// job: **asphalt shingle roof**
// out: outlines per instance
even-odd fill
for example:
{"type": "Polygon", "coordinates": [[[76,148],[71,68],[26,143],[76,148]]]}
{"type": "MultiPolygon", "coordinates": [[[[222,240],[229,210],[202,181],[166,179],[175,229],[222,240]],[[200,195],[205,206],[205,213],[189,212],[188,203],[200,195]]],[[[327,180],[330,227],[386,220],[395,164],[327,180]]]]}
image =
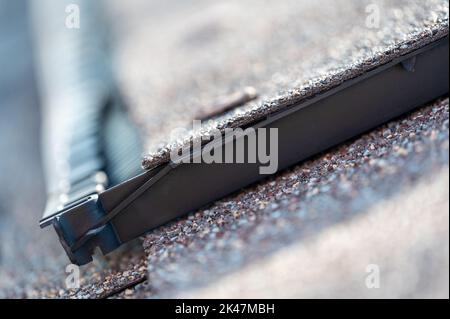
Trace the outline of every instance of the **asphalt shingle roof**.
{"type": "MultiPolygon", "coordinates": [[[[2,297],[56,297],[69,298],[202,296],[225,295],[236,288],[232,277],[239,279],[261,263],[267,265],[258,273],[270,279],[271,263],[278,265],[276,257],[290,249],[310,258],[310,268],[332,249],[343,252],[347,244],[359,252],[366,247],[356,240],[327,241],[327,234],[343,229],[358,233],[358,220],[368,220],[369,228],[384,227],[370,222],[372,217],[377,221],[373,206],[408,201],[420,189],[439,186],[435,200],[441,204],[432,206],[422,221],[428,221],[423,228],[402,227],[409,218],[420,219],[420,212],[403,212],[387,224],[392,229],[399,229],[398,237],[368,236],[382,246],[371,257],[381,257],[376,262],[391,269],[406,267],[405,275],[395,276],[396,281],[414,279],[417,284],[390,291],[394,297],[438,294],[448,297],[448,216],[441,211],[448,208],[448,183],[440,182],[439,173],[448,179],[449,102],[446,97],[330,151],[159,228],[110,256],[81,268],[81,289],[67,290],[64,285],[67,259],[51,229],[40,231],[37,224],[41,211],[35,207],[36,202],[42,204],[42,175],[30,180],[22,197],[9,196],[10,190],[0,192],[1,225],[10,231],[1,232],[0,293],[2,297]],[[402,251],[390,249],[403,236],[411,241],[402,251]],[[230,279],[231,284],[220,292],[221,278],[230,279]],[[435,275],[427,286],[419,279],[435,275]],[[430,229],[441,224],[434,236],[430,236],[430,229]],[[386,252],[395,257],[386,263],[386,252]],[[315,259],[312,249],[320,245],[315,259]],[[311,241],[325,244],[309,245],[311,241]],[[425,259],[429,268],[423,267],[425,259]]],[[[114,73],[134,120],[144,132],[147,154],[144,166],[150,167],[166,160],[170,133],[173,128],[189,126],[198,113],[216,112],[217,100],[251,86],[259,92],[257,99],[209,124],[216,126],[238,125],[292,102],[324,90],[391,58],[448,33],[448,1],[265,1],[201,1],[191,4],[181,1],[151,1],[133,0],[110,2],[103,8],[112,23],[114,38],[114,73]],[[367,5],[375,3],[380,8],[380,28],[372,29],[366,27],[367,5]]],[[[303,296],[308,289],[313,292],[331,288],[303,282],[301,291],[294,284],[288,287],[293,296],[303,296]]],[[[29,167],[17,172],[19,178],[28,178],[27,172],[39,172],[39,161],[30,161],[29,167]]],[[[37,150],[22,149],[23,158],[37,157],[37,150]]],[[[37,127],[28,126],[22,130],[37,139],[37,127]]],[[[280,267],[302,266],[299,260],[291,259],[280,267]]],[[[29,95],[27,101],[15,101],[20,105],[30,105],[35,96],[29,95]]],[[[349,280],[355,282],[361,273],[347,273],[349,280]]],[[[279,269],[287,278],[292,278],[290,269],[279,269]]],[[[328,264],[338,263],[347,255],[339,255],[328,264]]],[[[251,290],[243,292],[243,297],[254,297],[251,290]]],[[[28,109],[16,108],[23,114],[30,114],[28,109]]],[[[21,78],[30,78],[31,70],[21,78]]],[[[5,164],[5,172],[12,166],[5,164]]]]}
{"type": "Polygon", "coordinates": [[[391,60],[448,34],[448,3],[444,1],[318,1],[311,3],[300,1],[266,1],[263,6],[257,1],[228,1],[200,2],[193,6],[187,6],[175,1],[161,6],[154,3],[139,3],[134,9],[117,6],[127,14],[114,18],[120,20],[133,19],[133,23],[122,29],[117,25],[118,42],[117,51],[117,75],[132,111],[148,137],[143,167],[149,169],[169,160],[170,151],[186,144],[193,138],[199,139],[215,128],[237,127],[253,122],[281,109],[325,91],[391,60]],[[177,127],[190,128],[199,111],[215,112],[216,100],[223,96],[244,90],[248,85],[255,88],[259,98],[205,123],[201,130],[175,140],[170,134],[177,127]],[[379,26],[373,27],[368,23],[370,9],[375,7],[379,13],[379,26]],[[148,11],[165,13],[151,19],[142,19],[141,14],[148,11]],[[163,11],[169,5],[171,10],[163,11]]]}

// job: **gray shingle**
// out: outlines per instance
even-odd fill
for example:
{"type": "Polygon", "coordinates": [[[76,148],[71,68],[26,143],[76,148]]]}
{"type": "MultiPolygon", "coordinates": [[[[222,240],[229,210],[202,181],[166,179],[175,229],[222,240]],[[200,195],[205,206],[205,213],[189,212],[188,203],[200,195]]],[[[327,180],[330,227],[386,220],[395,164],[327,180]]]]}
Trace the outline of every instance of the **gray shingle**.
{"type": "Polygon", "coordinates": [[[257,2],[228,1],[202,2],[195,6],[188,6],[174,1],[167,4],[172,9],[164,11],[166,7],[153,3],[140,3],[134,10],[118,5],[125,13],[115,19],[129,19],[134,21],[122,30],[118,27],[119,40],[117,48],[118,76],[131,110],[147,136],[146,155],[143,160],[143,168],[150,169],[169,160],[170,151],[188,143],[192,138],[199,139],[213,128],[237,127],[257,120],[264,116],[338,85],[375,67],[448,34],[448,3],[443,1],[317,1],[310,3],[299,1],[268,1],[261,5],[257,2]],[[199,109],[214,112],[214,101],[221,96],[242,90],[246,86],[256,87],[259,98],[216,119],[205,123],[202,129],[179,139],[171,139],[171,131],[177,127],[191,128],[191,121],[196,118],[199,109]],[[372,28],[365,23],[369,15],[366,11],[369,5],[376,5],[380,14],[379,28],[372,28]],[[143,20],[140,12],[160,12],[161,16],[143,20]]]}

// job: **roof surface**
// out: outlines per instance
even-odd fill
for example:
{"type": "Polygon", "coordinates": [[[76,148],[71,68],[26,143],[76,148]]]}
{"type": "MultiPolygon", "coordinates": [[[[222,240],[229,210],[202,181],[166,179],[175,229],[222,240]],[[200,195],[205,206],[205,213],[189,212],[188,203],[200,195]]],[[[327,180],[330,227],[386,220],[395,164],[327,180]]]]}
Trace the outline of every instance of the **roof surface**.
{"type": "MultiPolygon", "coordinates": [[[[44,205],[43,185],[38,148],[39,115],[36,106],[36,92],[29,83],[32,79],[31,56],[26,56],[15,81],[8,81],[8,91],[20,92],[8,99],[1,93],[0,104],[17,106],[7,117],[0,113],[0,133],[9,139],[0,139],[3,157],[0,168],[12,182],[0,187],[0,297],[59,297],[63,298],[140,297],[282,297],[343,297],[347,296],[430,297],[448,297],[449,239],[448,219],[449,103],[445,97],[338,147],[155,230],[111,255],[81,267],[81,289],[65,289],[67,259],[52,229],[40,230],[37,224],[44,205]],[[380,265],[383,282],[380,290],[365,289],[366,267],[371,264],[380,265]],[[17,169],[17,157],[31,160],[17,169]]],[[[143,129],[149,153],[167,144],[172,128],[188,127],[197,115],[216,111],[217,101],[250,86],[258,91],[258,99],[225,116],[228,120],[211,124],[239,123],[271,108],[283,106],[285,100],[303,98],[302,93],[313,94],[363,70],[368,57],[375,63],[383,62],[384,55],[376,55],[397,42],[393,55],[408,50],[417,42],[407,42],[412,33],[418,39],[430,39],[448,33],[448,1],[375,1],[381,12],[380,29],[367,29],[365,8],[374,1],[282,1],[251,2],[227,1],[200,1],[190,5],[182,1],[141,1],[133,0],[104,7],[113,24],[116,74],[121,90],[135,121],[143,129]],[[342,75],[331,82],[324,79],[335,71],[342,75]],[[307,82],[318,77],[326,82],[307,82]]],[[[12,44],[5,52],[28,51],[25,38],[12,44]]],[[[12,8],[19,16],[25,5],[19,1],[12,8]]],[[[154,153],[152,165],[164,158],[164,152],[154,153]]],[[[25,32],[26,24],[22,18],[15,29],[25,32]]]]}
{"type": "Polygon", "coordinates": [[[162,5],[137,1],[136,7],[118,4],[122,16],[114,17],[114,21],[134,21],[129,25],[121,23],[116,30],[118,39],[117,54],[117,74],[123,91],[147,136],[147,153],[142,164],[148,169],[169,160],[170,151],[187,143],[190,139],[208,135],[211,129],[242,126],[288,106],[334,87],[373,68],[448,34],[448,3],[444,1],[317,1],[313,2],[293,1],[266,1],[263,6],[257,1],[228,1],[200,2],[190,7],[175,1],[162,5]],[[254,87],[259,98],[206,123],[202,129],[178,138],[173,138],[172,130],[180,127],[190,129],[201,111],[214,112],[221,97],[245,90],[247,86],[254,87]],[[375,28],[368,24],[369,12],[375,6],[379,13],[379,25],[375,28]],[[146,12],[154,12],[159,17],[141,22],[146,12]]]}

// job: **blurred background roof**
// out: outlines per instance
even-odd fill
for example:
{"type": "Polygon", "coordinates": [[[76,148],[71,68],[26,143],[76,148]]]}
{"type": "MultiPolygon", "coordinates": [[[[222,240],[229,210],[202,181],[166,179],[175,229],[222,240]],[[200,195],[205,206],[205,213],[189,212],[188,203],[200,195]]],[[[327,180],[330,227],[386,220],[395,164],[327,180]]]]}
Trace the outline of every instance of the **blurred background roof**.
{"type": "MultiPolygon", "coordinates": [[[[40,230],[38,224],[45,202],[40,146],[40,100],[34,68],[35,57],[28,2],[0,0],[0,168],[0,297],[181,297],[448,297],[449,241],[448,200],[448,98],[440,99],[417,111],[293,168],[156,230],[102,261],[97,261],[81,268],[82,289],[67,290],[64,285],[68,261],[52,229],[40,230]],[[366,289],[366,267],[372,263],[380,266],[382,279],[380,289],[366,289]]],[[[154,149],[166,141],[172,128],[189,125],[199,111],[213,112],[214,101],[251,85],[258,90],[260,102],[274,97],[340,65],[345,65],[405,37],[410,33],[448,20],[448,1],[375,1],[381,12],[380,29],[367,29],[365,8],[374,1],[264,1],[197,1],[193,4],[182,1],[133,1],[104,1],[103,11],[109,24],[113,72],[134,120],[144,133],[147,149],[154,149]]],[[[81,0],[81,28],[84,7],[81,0]]],[[[61,28],[66,15],[61,12],[61,28]]]]}

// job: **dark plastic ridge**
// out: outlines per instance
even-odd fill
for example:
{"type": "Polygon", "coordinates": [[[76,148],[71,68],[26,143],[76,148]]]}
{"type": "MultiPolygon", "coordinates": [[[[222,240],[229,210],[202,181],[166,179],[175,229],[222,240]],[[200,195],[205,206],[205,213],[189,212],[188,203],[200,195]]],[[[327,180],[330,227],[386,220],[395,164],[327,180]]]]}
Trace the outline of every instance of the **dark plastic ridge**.
{"type": "MultiPolygon", "coordinates": [[[[251,126],[255,128],[278,128],[278,170],[282,170],[329,148],[367,131],[448,93],[449,89],[449,40],[447,36],[411,53],[393,60],[322,94],[271,115],[251,126]]],[[[173,219],[204,206],[216,200],[266,177],[259,173],[260,163],[225,164],[214,163],[184,164],[175,165],[170,163],[139,175],[99,194],[85,199],[80,198],[79,204],[58,211],[40,221],[41,227],[53,224],[72,263],[85,264],[92,260],[91,256],[97,245],[105,254],[125,243],[173,219]]]]}

